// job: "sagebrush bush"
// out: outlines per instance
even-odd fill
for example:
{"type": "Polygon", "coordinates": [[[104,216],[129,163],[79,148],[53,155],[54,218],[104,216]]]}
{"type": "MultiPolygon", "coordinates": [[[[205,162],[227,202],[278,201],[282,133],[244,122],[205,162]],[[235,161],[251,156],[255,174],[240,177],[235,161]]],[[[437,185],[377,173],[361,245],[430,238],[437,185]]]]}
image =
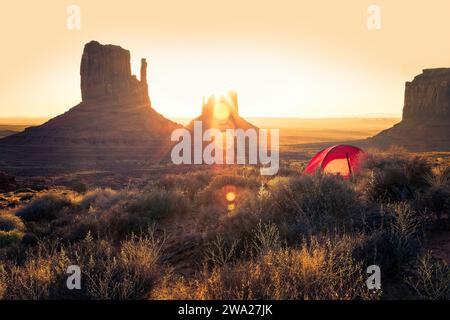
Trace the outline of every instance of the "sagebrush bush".
{"type": "Polygon", "coordinates": [[[83,194],[88,191],[88,187],[85,183],[79,182],[75,182],[70,186],[71,190],[72,190],[78,193],[83,194]]]}
{"type": "Polygon", "coordinates": [[[417,272],[412,276],[407,278],[406,282],[411,288],[413,292],[419,299],[436,300],[450,299],[450,268],[446,262],[435,259],[432,255],[430,251],[417,259],[417,272]]]}
{"type": "Polygon", "coordinates": [[[370,156],[366,164],[367,170],[363,171],[360,177],[359,187],[362,193],[368,201],[377,202],[381,202],[402,201],[414,198],[416,192],[421,191],[428,185],[427,178],[432,172],[431,165],[423,158],[415,156],[370,156]]]}
{"type": "Polygon", "coordinates": [[[6,247],[15,244],[19,244],[22,239],[23,235],[23,233],[19,231],[15,230],[9,231],[4,231],[0,230],[0,248],[6,247]]]}
{"type": "Polygon", "coordinates": [[[134,233],[139,233],[146,230],[148,226],[161,219],[168,218],[175,215],[182,215],[189,212],[191,204],[187,196],[182,192],[178,190],[168,190],[157,188],[152,189],[139,192],[135,190],[122,190],[116,191],[109,189],[97,189],[86,193],[80,203],[80,207],[84,212],[74,216],[65,233],[69,239],[79,239],[85,236],[90,230],[92,235],[96,238],[107,236],[115,241],[120,241],[134,233]]]}
{"type": "Polygon", "coordinates": [[[198,193],[197,198],[197,202],[202,205],[209,205],[213,204],[217,205],[222,204],[226,204],[225,197],[228,188],[233,188],[238,196],[242,190],[257,190],[261,183],[259,178],[252,176],[248,177],[233,175],[215,175],[207,187],[205,187],[202,191],[198,193]]]}
{"type": "Polygon", "coordinates": [[[2,213],[0,216],[0,248],[7,247],[14,244],[19,244],[23,237],[25,229],[25,226],[21,219],[17,217],[10,213],[2,213]]]}
{"type": "Polygon", "coordinates": [[[69,211],[77,206],[79,201],[79,197],[69,192],[50,192],[39,196],[25,207],[17,211],[16,215],[26,221],[52,220],[65,214],[71,212],[69,211]]]}
{"type": "Polygon", "coordinates": [[[6,214],[0,214],[0,231],[4,231],[6,232],[15,230],[23,232],[25,230],[25,226],[21,219],[18,217],[13,215],[13,214],[8,213],[6,214]]]}
{"type": "Polygon", "coordinates": [[[295,178],[276,178],[268,182],[268,188],[271,194],[270,198],[273,208],[272,216],[277,220],[279,225],[284,224],[282,232],[295,234],[301,231],[317,232],[326,229],[331,230],[345,226],[361,219],[363,213],[363,209],[351,184],[339,177],[321,174],[314,175],[305,175],[295,178]]]}
{"type": "Polygon", "coordinates": [[[431,174],[427,176],[426,182],[427,180],[428,185],[433,186],[450,186],[450,166],[446,165],[441,165],[434,168],[433,169],[431,174]]]}
{"type": "Polygon", "coordinates": [[[157,276],[157,262],[160,256],[163,239],[157,239],[154,235],[154,229],[149,228],[147,232],[138,236],[134,235],[123,241],[116,247],[106,240],[94,240],[89,236],[84,240],[74,245],[64,246],[56,242],[40,242],[36,248],[29,249],[26,253],[25,261],[21,264],[8,262],[2,268],[0,264],[0,288],[3,292],[3,297],[7,299],[33,300],[52,299],[139,299],[146,298],[150,291],[157,276]],[[65,282],[67,278],[66,268],[72,264],[80,266],[82,273],[82,290],[68,290],[65,282]]]}
{"type": "Polygon", "coordinates": [[[117,191],[107,188],[105,189],[97,188],[86,192],[83,196],[80,202],[81,209],[101,210],[105,210],[114,205],[118,202],[122,200],[126,199],[130,197],[130,192],[125,190],[117,191]]]}
{"type": "Polygon", "coordinates": [[[127,211],[133,214],[157,219],[174,214],[183,214],[189,211],[190,205],[190,201],[186,195],[181,191],[177,189],[168,190],[156,188],[138,195],[132,200],[130,202],[127,207],[127,211]]]}
{"type": "MultiPolygon", "coordinates": [[[[56,250],[56,244],[45,243],[41,242],[35,249],[29,249],[26,253],[25,261],[21,264],[14,264],[6,265],[6,288],[5,298],[9,299],[26,300],[36,300],[49,299],[52,295],[52,291],[60,291],[55,289],[62,286],[63,277],[65,272],[64,268],[68,265],[63,251],[56,250]]],[[[61,299],[65,297],[59,293],[55,295],[61,299]]]]}
{"type": "Polygon", "coordinates": [[[335,250],[343,246],[334,246],[328,243],[322,243],[316,239],[307,244],[303,244],[300,248],[292,249],[282,247],[264,252],[253,259],[216,267],[211,270],[204,269],[196,281],[187,281],[183,279],[173,279],[167,288],[168,281],[163,281],[164,287],[157,287],[153,293],[153,298],[166,299],[305,299],[367,299],[378,297],[370,293],[365,285],[365,277],[362,266],[352,259],[350,250],[335,250]]]}
{"type": "Polygon", "coordinates": [[[412,260],[415,256],[420,247],[420,240],[422,236],[423,219],[423,215],[416,211],[409,203],[404,202],[402,203],[389,204],[382,209],[383,213],[388,218],[386,228],[384,231],[384,239],[385,243],[380,245],[385,251],[380,251],[381,259],[383,259],[390,265],[386,269],[395,274],[400,273],[404,264],[412,260]]]}
{"type": "Polygon", "coordinates": [[[382,154],[370,157],[364,169],[350,180],[317,172],[312,175],[301,175],[304,163],[284,163],[276,176],[261,177],[257,166],[235,166],[196,171],[180,174],[169,174],[118,190],[98,188],[77,193],[60,189],[40,193],[32,200],[24,199],[18,208],[0,212],[0,299],[144,299],[148,298],[177,299],[366,299],[379,298],[381,293],[367,292],[365,268],[369,265],[379,265],[383,273],[383,296],[398,298],[412,293],[420,299],[448,297],[448,267],[431,259],[414,262],[426,236],[437,223],[443,228],[449,211],[450,170],[447,165],[431,169],[427,161],[401,152],[394,155],[382,154]],[[71,264],[80,265],[82,272],[82,290],[68,291],[66,285],[66,267],[71,264]],[[166,231],[171,235],[171,242],[163,247],[166,231]],[[230,200],[225,197],[231,191],[235,197],[230,200]],[[404,276],[410,277],[405,285],[404,276]],[[181,229],[179,223],[187,223],[181,229]]]}
{"type": "Polygon", "coordinates": [[[216,226],[214,229],[216,234],[220,233],[223,237],[226,243],[229,244],[237,240],[239,244],[239,250],[243,250],[242,246],[252,239],[255,231],[255,227],[259,224],[266,224],[272,221],[270,214],[271,212],[271,204],[267,197],[267,195],[264,187],[261,187],[258,192],[250,190],[239,190],[238,195],[234,203],[235,207],[231,210],[226,210],[226,206],[223,206],[224,210],[220,211],[221,206],[218,205],[214,206],[215,212],[211,208],[208,212],[214,212],[214,216],[218,216],[215,220],[211,222],[210,226],[216,226]]]}
{"type": "Polygon", "coordinates": [[[2,263],[0,263],[0,299],[1,301],[4,297],[7,289],[6,278],[6,272],[2,263]]]}
{"type": "Polygon", "coordinates": [[[407,186],[407,179],[402,169],[397,166],[391,166],[383,169],[374,169],[369,173],[363,186],[363,194],[370,202],[385,201],[399,201],[404,200],[413,196],[413,191],[407,186]]]}
{"type": "Polygon", "coordinates": [[[95,248],[88,242],[84,243],[84,248],[89,254],[84,253],[78,256],[77,263],[82,266],[83,274],[87,281],[86,288],[88,298],[95,299],[142,299],[147,297],[157,277],[158,273],[156,264],[160,256],[162,241],[155,238],[154,231],[150,229],[150,233],[139,236],[132,235],[129,239],[122,241],[118,249],[112,248],[108,243],[103,240],[94,244],[95,248]]]}
{"type": "Polygon", "coordinates": [[[241,192],[241,201],[237,203],[235,211],[221,220],[221,229],[226,238],[248,238],[252,236],[255,227],[260,221],[265,224],[273,222],[279,228],[281,239],[290,242],[297,242],[302,236],[315,234],[329,230],[339,230],[343,231],[362,225],[365,207],[359,202],[356,192],[351,184],[339,177],[318,174],[316,175],[306,175],[294,177],[275,177],[255,191],[241,192]]]}
{"type": "Polygon", "coordinates": [[[182,191],[187,194],[190,199],[194,199],[197,193],[209,184],[213,172],[206,170],[195,172],[190,172],[186,174],[169,174],[163,177],[155,183],[157,186],[163,189],[169,190],[172,189],[177,189],[182,191]]]}
{"type": "Polygon", "coordinates": [[[436,213],[439,217],[443,214],[450,214],[450,187],[443,185],[441,186],[432,186],[426,190],[422,199],[424,203],[424,207],[432,212],[436,213]]]}

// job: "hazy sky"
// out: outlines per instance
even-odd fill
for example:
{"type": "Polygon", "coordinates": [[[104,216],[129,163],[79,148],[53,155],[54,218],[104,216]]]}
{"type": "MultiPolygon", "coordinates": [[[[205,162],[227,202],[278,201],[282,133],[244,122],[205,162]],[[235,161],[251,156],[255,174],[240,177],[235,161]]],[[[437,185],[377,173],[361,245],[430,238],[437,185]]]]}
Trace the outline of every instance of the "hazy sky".
{"type": "Polygon", "coordinates": [[[233,89],[238,90],[241,114],[245,116],[309,117],[342,116],[381,113],[402,113],[404,82],[410,80],[424,68],[450,66],[450,42],[448,38],[450,0],[413,1],[409,0],[342,0],[338,1],[310,0],[237,0],[217,1],[213,0],[81,1],[15,1],[2,2],[0,12],[1,57],[0,62],[0,117],[19,116],[56,116],[80,102],[79,69],[83,45],[90,40],[121,45],[131,51],[133,72],[138,75],[140,57],[146,57],[149,63],[148,78],[153,105],[162,115],[174,117],[199,115],[203,95],[233,89]],[[72,3],[81,8],[81,30],[69,30],[66,25],[67,16],[66,9],[72,3]],[[368,17],[367,8],[374,3],[381,9],[381,30],[369,30],[366,23],[368,17]]]}

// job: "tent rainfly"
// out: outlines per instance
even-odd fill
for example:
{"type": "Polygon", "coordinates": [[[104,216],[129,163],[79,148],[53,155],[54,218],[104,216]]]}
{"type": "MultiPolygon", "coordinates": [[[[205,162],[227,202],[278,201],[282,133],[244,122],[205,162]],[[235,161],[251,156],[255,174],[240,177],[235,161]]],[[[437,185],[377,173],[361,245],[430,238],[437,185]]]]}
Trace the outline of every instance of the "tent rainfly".
{"type": "Polygon", "coordinates": [[[360,170],[363,162],[366,157],[366,153],[361,149],[357,147],[349,145],[335,145],[319,152],[313,157],[305,168],[304,173],[312,174],[317,170],[327,173],[339,175],[347,179],[360,170]]]}

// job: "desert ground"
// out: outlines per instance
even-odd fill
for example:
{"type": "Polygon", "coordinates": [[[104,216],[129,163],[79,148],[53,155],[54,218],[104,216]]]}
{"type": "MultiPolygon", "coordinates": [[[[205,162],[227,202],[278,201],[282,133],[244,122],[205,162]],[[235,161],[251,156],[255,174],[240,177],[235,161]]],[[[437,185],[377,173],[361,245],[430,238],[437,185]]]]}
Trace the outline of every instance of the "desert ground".
{"type": "MultiPolygon", "coordinates": [[[[324,174],[303,175],[302,171],[309,159],[320,149],[339,142],[363,139],[396,123],[400,119],[355,119],[248,119],[260,128],[280,128],[281,167],[277,175],[264,178],[254,166],[177,166],[166,163],[151,165],[144,162],[136,163],[135,169],[126,171],[90,170],[44,175],[3,174],[0,197],[0,298],[9,299],[408,299],[450,299],[450,227],[448,216],[450,209],[450,152],[411,153],[401,148],[392,148],[387,151],[367,150],[370,155],[363,171],[349,180],[324,174]],[[83,290],[68,291],[65,285],[67,265],[81,266],[83,290]],[[366,267],[376,264],[382,273],[382,290],[369,290],[366,285],[366,267]]],[[[0,132],[17,131],[31,123],[12,121],[0,125],[0,132]]]]}

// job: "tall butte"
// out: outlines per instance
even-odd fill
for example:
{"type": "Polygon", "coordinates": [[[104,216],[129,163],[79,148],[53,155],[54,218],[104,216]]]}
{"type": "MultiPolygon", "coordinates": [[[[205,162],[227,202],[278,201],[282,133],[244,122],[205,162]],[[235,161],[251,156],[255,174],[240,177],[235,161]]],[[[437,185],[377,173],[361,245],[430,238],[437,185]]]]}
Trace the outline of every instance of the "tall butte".
{"type": "Polygon", "coordinates": [[[405,96],[402,121],[391,128],[383,131],[377,135],[365,141],[364,144],[384,148],[394,145],[404,147],[411,151],[450,151],[450,68],[437,68],[435,69],[425,69],[422,74],[418,75],[410,82],[406,82],[405,96]]]}
{"type": "Polygon", "coordinates": [[[245,130],[250,129],[258,129],[257,127],[247,121],[239,115],[238,102],[238,96],[236,91],[231,90],[224,94],[220,95],[210,95],[207,99],[203,99],[201,114],[187,125],[187,129],[193,130],[194,125],[194,121],[202,121],[203,130],[214,128],[224,131],[227,129],[241,129],[245,130]]]}
{"type": "Polygon", "coordinates": [[[172,131],[181,126],[163,117],[152,108],[148,93],[147,74],[147,63],[145,59],[141,59],[140,81],[131,73],[130,60],[130,52],[116,45],[103,45],[96,41],[85,44],[80,67],[82,102],[64,113],[39,126],[27,128],[22,132],[0,140],[0,165],[5,167],[18,166],[31,170],[31,174],[37,173],[30,168],[51,168],[78,169],[96,167],[121,166],[138,163],[142,161],[157,162],[170,145],[170,136],[172,131]]]}

